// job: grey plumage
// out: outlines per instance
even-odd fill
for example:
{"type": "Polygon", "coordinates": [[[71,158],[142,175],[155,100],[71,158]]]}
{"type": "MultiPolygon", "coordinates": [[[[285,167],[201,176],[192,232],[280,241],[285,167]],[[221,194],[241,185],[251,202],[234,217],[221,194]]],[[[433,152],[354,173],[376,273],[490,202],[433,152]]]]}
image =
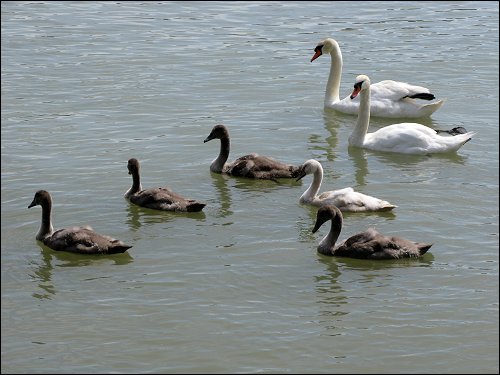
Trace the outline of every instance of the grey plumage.
{"type": "Polygon", "coordinates": [[[376,260],[389,259],[416,258],[425,254],[433,244],[430,243],[420,243],[411,241],[404,238],[392,236],[384,236],[371,227],[366,231],[353,235],[336,246],[335,245],[342,229],[343,219],[341,211],[336,207],[332,205],[327,205],[320,208],[317,213],[316,222],[312,231],[314,233],[326,222],[331,220],[331,228],[329,232],[321,241],[318,246],[318,252],[324,255],[336,256],[376,260]]]}
{"type": "Polygon", "coordinates": [[[125,244],[121,241],[107,235],[100,234],[94,231],[89,226],[81,227],[73,227],[61,229],[54,232],[51,220],[52,200],[50,193],[44,190],[40,190],[36,192],[33,200],[28,208],[38,205],[42,206],[42,221],[41,226],[36,238],[48,247],[56,251],[64,251],[85,254],[110,254],[123,253],[133,246],[125,244]]]}
{"type": "Polygon", "coordinates": [[[207,204],[193,199],[189,199],[173,191],[167,187],[162,187],[143,189],[140,180],[140,165],[138,159],[132,158],[128,160],[128,172],[133,178],[133,185],[125,194],[125,198],[129,200],[130,202],[143,207],[159,210],[181,212],[197,212],[202,210],[207,204]]]}
{"type": "Polygon", "coordinates": [[[220,139],[221,143],[220,152],[218,156],[212,163],[210,167],[211,172],[222,173],[234,176],[258,179],[264,179],[275,180],[279,178],[294,178],[298,177],[300,166],[291,165],[276,160],[270,157],[264,156],[254,153],[242,156],[232,162],[227,162],[230,150],[230,144],[229,133],[225,125],[220,124],[213,127],[211,132],[204,141],[205,143],[213,139],[220,139]]]}

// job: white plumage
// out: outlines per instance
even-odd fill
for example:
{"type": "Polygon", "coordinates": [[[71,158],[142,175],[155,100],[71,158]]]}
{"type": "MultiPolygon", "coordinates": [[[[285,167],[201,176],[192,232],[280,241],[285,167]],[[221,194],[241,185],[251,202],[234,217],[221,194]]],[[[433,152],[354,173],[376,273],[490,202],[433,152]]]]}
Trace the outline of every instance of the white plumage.
{"type": "MultiPolygon", "coordinates": [[[[413,118],[429,116],[441,107],[444,102],[443,100],[439,100],[429,103],[423,103],[418,99],[429,100],[436,99],[428,88],[392,80],[384,80],[372,85],[371,115],[379,117],[400,118],[413,118]]],[[[331,54],[331,64],[330,71],[325,93],[325,106],[346,114],[357,114],[359,109],[360,104],[359,99],[351,100],[348,96],[341,100],[339,94],[343,62],[340,48],[337,42],[333,38],[328,38],[319,43],[315,49],[315,55],[312,57],[311,62],[323,54],[331,54]]]]}
{"type": "Polygon", "coordinates": [[[372,133],[367,133],[370,119],[370,102],[371,86],[369,77],[365,75],[358,75],[351,98],[355,98],[359,93],[360,101],[360,108],[356,125],[352,133],[349,138],[349,145],[372,150],[412,154],[444,153],[456,151],[464,144],[472,138],[475,132],[467,132],[463,134],[451,135],[441,135],[435,130],[421,124],[415,123],[399,123],[386,126],[372,133]]]}
{"type": "Polygon", "coordinates": [[[351,187],[330,191],[324,192],[318,195],[322,183],[323,175],[323,169],[321,163],[314,159],[309,159],[301,167],[299,177],[296,179],[299,180],[309,174],[313,174],[313,180],[308,188],[302,195],[299,200],[300,203],[309,204],[316,206],[322,206],[328,204],[334,205],[342,211],[358,212],[375,211],[389,211],[396,207],[398,207],[386,201],[361,193],[357,192],[351,187]]]}

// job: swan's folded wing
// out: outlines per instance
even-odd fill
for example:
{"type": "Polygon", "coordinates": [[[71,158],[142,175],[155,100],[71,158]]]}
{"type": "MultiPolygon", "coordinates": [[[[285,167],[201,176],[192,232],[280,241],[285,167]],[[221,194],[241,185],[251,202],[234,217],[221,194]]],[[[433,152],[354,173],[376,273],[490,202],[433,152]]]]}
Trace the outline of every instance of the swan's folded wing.
{"type": "Polygon", "coordinates": [[[407,97],[412,97],[417,96],[420,94],[430,94],[429,89],[424,87],[410,84],[404,82],[389,80],[384,80],[371,85],[372,100],[377,100],[381,98],[397,101],[407,97]]]}
{"type": "Polygon", "coordinates": [[[46,239],[47,240],[43,242],[52,249],[58,251],[66,251],[85,254],[95,254],[107,252],[109,246],[113,243],[119,241],[109,236],[99,234],[91,230],[80,227],[73,227],[71,228],[67,228],[56,231],[52,236],[46,239]]]}
{"type": "Polygon", "coordinates": [[[130,201],[140,206],[158,210],[173,211],[183,211],[185,207],[189,202],[189,200],[180,194],[174,192],[167,187],[156,188],[143,190],[131,196],[130,201]]]}
{"type": "Polygon", "coordinates": [[[324,204],[328,203],[337,206],[342,211],[360,212],[365,211],[382,211],[390,210],[397,207],[386,201],[355,191],[350,187],[347,188],[325,192],[319,195],[318,199],[322,201],[324,204]]]}
{"type": "Polygon", "coordinates": [[[287,164],[270,157],[253,154],[246,155],[235,160],[228,169],[228,173],[235,176],[240,176],[261,179],[266,179],[287,178],[296,177],[298,174],[299,167],[287,164]]]}

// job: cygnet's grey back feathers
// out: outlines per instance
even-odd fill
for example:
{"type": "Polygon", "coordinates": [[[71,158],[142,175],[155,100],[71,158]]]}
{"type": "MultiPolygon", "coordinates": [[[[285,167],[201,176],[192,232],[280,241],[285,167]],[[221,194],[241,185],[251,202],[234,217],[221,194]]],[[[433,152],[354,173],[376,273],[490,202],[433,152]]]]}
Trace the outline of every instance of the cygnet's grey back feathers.
{"type": "Polygon", "coordinates": [[[162,187],[143,189],[140,180],[140,165],[138,160],[134,158],[128,160],[128,169],[133,178],[133,185],[125,194],[125,198],[137,205],[148,208],[165,211],[186,212],[197,212],[202,210],[206,204],[193,199],[184,198],[186,197],[173,191],[167,187],[162,187]]]}
{"type": "Polygon", "coordinates": [[[221,143],[220,153],[210,166],[210,170],[216,173],[224,173],[232,176],[243,177],[258,179],[267,179],[274,180],[278,178],[297,178],[300,166],[296,166],[278,161],[277,160],[266,156],[262,156],[256,153],[252,153],[238,158],[232,162],[227,162],[229,156],[230,144],[229,133],[225,125],[220,124],[213,127],[211,132],[204,141],[205,143],[213,139],[220,139],[221,143]]]}
{"type": "Polygon", "coordinates": [[[326,205],[319,208],[317,213],[316,222],[313,229],[313,233],[317,231],[321,225],[330,220],[332,223],[330,231],[320,242],[318,246],[318,252],[324,255],[329,255],[363,259],[381,260],[387,259],[416,258],[422,256],[429,250],[432,245],[431,243],[420,243],[411,241],[404,238],[392,236],[384,236],[372,228],[352,236],[335,246],[343,225],[343,217],[341,211],[336,207],[332,205],[326,205]]]}
{"type": "Polygon", "coordinates": [[[52,200],[50,193],[44,190],[40,190],[36,192],[33,200],[28,208],[38,205],[42,206],[42,221],[41,226],[36,238],[49,248],[58,251],[64,251],[85,254],[110,254],[123,253],[133,246],[125,244],[121,241],[107,235],[100,234],[94,231],[88,226],[67,228],[58,230],[54,232],[51,220],[52,200]]]}
{"type": "Polygon", "coordinates": [[[84,227],[73,227],[59,230],[54,232],[52,236],[48,237],[42,241],[45,245],[55,250],[59,250],[85,254],[111,254],[122,253],[132,247],[125,244],[121,241],[106,235],[99,234],[84,227]]]}

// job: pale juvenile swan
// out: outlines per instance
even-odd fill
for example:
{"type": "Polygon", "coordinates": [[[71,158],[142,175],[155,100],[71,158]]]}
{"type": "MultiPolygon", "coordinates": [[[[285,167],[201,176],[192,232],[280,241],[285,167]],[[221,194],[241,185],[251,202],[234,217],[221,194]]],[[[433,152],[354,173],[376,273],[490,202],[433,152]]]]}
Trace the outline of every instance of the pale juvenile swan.
{"type": "Polygon", "coordinates": [[[464,134],[465,129],[458,127],[449,131],[451,135],[444,136],[438,133],[444,132],[434,130],[424,125],[416,123],[399,123],[385,126],[376,131],[371,133],[367,133],[370,120],[370,96],[371,88],[369,76],[364,75],[357,76],[351,98],[355,98],[359,93],[360,99],[360,107],[356,125],[349,138],[349,145],[372,150],[410,154],[424,154],[452,152],[456,151],[473,137],[474,132],[465,132],[464,134]]]}
{"type": "Polygon", "coordinates": [[[322,183],[323,175],[323,169],[321,163],[314,159],[309,159],[301,167],[297,181],[309,174],[313,174],[313,180],[308,188],[302,195],[299,200],[300,203],[308,204],[316,206],[320,206],[328,204],[333,204],[342,211],[356,212],[379,211],[389,211],[398,206],[396,206],[386,201],[367,195],[354,191],[352,187],[331,191],[324,192],[318,195],[322,183]]]}
{"type": "MultiPolygon", "coordinates": [[[[403,117],[408,118],[413,118],[429,116],[441,107],[444,102],[440,100],[430,103],[421,104],[417,99],[432,100],[436,98],[427,88],[393,80],[385,80],[372,85],[371,115],[379,117],[399,118],[403,117]]],[[[359,100],[350,100],[348,96],[341,100],[339,94],[343,63],[341,51],[336,40],[329,38],[320,42],[314,49],[315,53],[311,60],[311,62],[323,54],[331,54],[331,63],[329,76],[326,88],[324,104],[325,106],[346,114],[357,114],[359,107],[359,100]]]]}
{"type": "Polygon", "coordinates": [[[324,255],[376,260],[389,259],[414,258],[420,257],[426,253],[433,244],[429,243],[419,243],[408,240],[404,238],[384,236],[371,227],[367,231],[356,234],[343,241],[337,246],[335,246],[341,231],[343,222],[343,217],[341,211],[336,207],[332,205],[326,205],[319,208],[317,215],[316,222],[312,231],[314,233],[326,222],[331,220],[331,227],[329,232],[320,242],[317,249],[319,253],[324,255]]]}
{"type": "Polygon", "coordinates": [[[54,232],[51,219],[52,199],[50,193],[44,190],[40,190],[35,193],[34,198],[28,208],[38,205],[42,206],[42,220],[40,229],[35,238],[48,247],[56,251],[64,251],[85,254],[110,254],[123,253],[132,247],[115,238],[97,233],[89,226],[81,227],[73,227],[58,230],[54,232]]]}
{"type": "Polygon", "coordinates": [[[197,212],[202,210],[206,204],[192,199],[188,199],[183,196],[172,191],[167,187],[162,187],[143,189],[140,180],[140,165],[138,160],[134,158],[128,159],[128,174],[132,175],[133,181],[132,187],[125,193],[124,197],[132,203],[147,208],[165,211],[186,212],[197,212]]]}
{"type": "Polygon", "coordinates": [[[299,166],[290,165],[278,161],[272,158],[254,153],[243,156],[231,162],[227,162],[230,150],[230,144],[229,133],[226,126],[221,124],[213,127],[212,131],[204,141],[205,143],[213,139],[220,139],[220,152],[217,158],[213,160],[210,166],[210,171],[217,173],[221,173],[235,176],[259,179],[267,179],[274,180],[278,178],[295,178],[298,176],[299,166]]]}

